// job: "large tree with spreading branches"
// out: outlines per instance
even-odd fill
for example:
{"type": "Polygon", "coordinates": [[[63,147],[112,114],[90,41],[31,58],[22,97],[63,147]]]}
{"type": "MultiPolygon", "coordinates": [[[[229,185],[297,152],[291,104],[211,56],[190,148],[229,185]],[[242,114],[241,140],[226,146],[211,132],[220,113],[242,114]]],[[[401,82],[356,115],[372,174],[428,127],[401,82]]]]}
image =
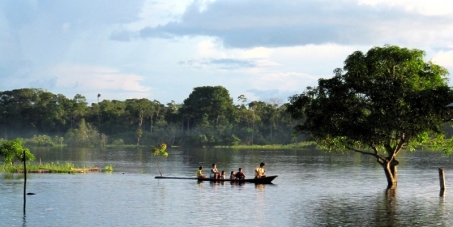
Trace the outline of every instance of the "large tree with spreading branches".
{"type": "Polygon", "coordinates": [[[416,49],[410,49],[387,45],[382,47],[373,47],[366,53],[357,51],[348,56],[344,63],[344,67],[335,69],[333,78],[327,79],[320,79],[317,87],[309,87],[303,93],[289,98],[290,103],[287,110],[293,117],[301,122],[295,129],[297,133],[303,133],[307,135],[325,149],[332,151],[352,151],[375,157],[378,163],[383,167],[388,185],[388,189],[394,189],[397,185],[397,155],[404,150],[414,151],[418,146],[429,145],[431,149],[440,149],[450,154],[452,148],[452,141],[445,137],[444,126],[451,118],[453,110],[445,106],[453,101],[453,92],[448,86],[448,73],[446,69],[429,61],[424,60],[424,51],[416,49]]]}

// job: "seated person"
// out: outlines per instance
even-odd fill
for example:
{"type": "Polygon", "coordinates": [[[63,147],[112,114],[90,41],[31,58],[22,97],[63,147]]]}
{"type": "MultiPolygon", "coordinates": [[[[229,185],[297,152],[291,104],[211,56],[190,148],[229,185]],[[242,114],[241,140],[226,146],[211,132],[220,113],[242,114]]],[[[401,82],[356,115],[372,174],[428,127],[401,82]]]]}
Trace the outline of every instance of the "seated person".
{"type": "Polygon", "coordinates": [[[235,174],[235,172],[233,171],[231,171],[230,178],[232,180],[236,179],[235,174]]]}
{"type": "Polygon", "coordinates": [[[202,171],[203,167],[201,166],[199,166],[199,168],[197,172],[197,178],[206,178],[206,176],[202,174],[202,171]]]}
{"type": "Polygon", "coordinates": [[[220,177],[220,179],[226,179],[226,176],[225,171],[222,171],[220,177]]]}
{"type": "Polygon", "coordinates": [[[235,175],[236,178],[240,180],[242,180],[246,178],[246,176],[243,172],[242,168],[239,168],[237,173],[235,175]]]}
{"type": "Polygon", "coordinates": [[[210,174],[210,178],[217,179],[221,178],[220,177],[220,172],[217,170],[215,162],[213,165],[212,163],[212,166],[210,174]]]}
{"type": "Polygon", "coordinates": [[[256,168],[255,173],[255,178],[257,178],[266,177],[264,168],[265,164],[265,163],[262,162],[261,164],[260,162],[260,166],[256,168]]]}

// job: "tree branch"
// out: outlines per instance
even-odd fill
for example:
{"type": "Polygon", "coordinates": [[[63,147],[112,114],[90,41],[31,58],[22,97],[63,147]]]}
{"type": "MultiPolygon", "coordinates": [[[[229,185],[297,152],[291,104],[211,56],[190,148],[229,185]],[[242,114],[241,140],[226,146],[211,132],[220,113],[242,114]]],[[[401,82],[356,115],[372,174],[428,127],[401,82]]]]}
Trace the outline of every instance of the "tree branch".
{"type": "Polygon", "coordinates": [[[377,154],[377,150],[374,151],[376,151],[375,153],[369,152],[367,152],[359,150],[353,148],[347,147],[348,149],[353,151],[359,153],[366,155],[370,155],[375,157],[377,158],[381,158],[380,155],[377,154]]]}
{"type": "Polygon", "coordinates": [[[363,151],[349,147],[346,148],[352,151],[366,155],[369,155],[374,157],[377,158],[377,162],[381,164],[385,164],[383,163],[387,160],[386,159],[384,156],[380,155],[377,148],[372,144],[371,147],[374,151],[374,153],[370,152],[363,151]]]}

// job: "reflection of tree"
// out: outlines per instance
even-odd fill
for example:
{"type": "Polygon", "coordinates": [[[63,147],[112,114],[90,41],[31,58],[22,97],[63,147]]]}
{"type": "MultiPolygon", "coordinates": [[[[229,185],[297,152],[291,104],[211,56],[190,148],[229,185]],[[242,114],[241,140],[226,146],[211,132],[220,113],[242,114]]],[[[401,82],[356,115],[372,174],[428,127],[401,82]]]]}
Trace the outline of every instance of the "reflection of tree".
{"type": "MultiPolygon", "coordinates": [[[[236,151],[232,151],[231,149],[216,149],[214,153],[211,149],[195,148],[185,148],[181,151],[183,155],[189,159],[183,161],[185,162],[191,162],[195,164],[206,162],[207,163],[203,165],[209,166],[213,163],[220,163],[219,170],[223,170],[229,173],[227,166],[221,165],[225,163],[231,163],[233,158],[240,152],[236,151]]],[[[235,167],[233,171],[237,171],[237,167],[235,167]]]]}
{"type": "MultiPolygon", "coordinates": [[[[445,226],[451,226],[452,223],[446,223],[450,220],[448,211],[446,211],[441,197],[439,203],[431,203],[419,195],[415,197],[407,197],[397,196],[396,190],[385,190],[383,194],[380,190],[376,196],[371,195],[351,196],[345,193],[341,195],[335,194],[325,197],[313,198],[313,201],[309,202],[304,201],[303,205],[296,204],[292,216],[291,225],[316,226],[409,226],[432,226],[436,225],[445,226]]],[[[428,198],[432,201],[432,196],[428,198]]],[[[295,204],[299,202],[294,201],[295,204]]]]}
{"type": "Polygon", "coordinates": [[[374,220],[375,223],[379,223],[379,225],[384,226],[396,226],[397,222],[396,223],[398,213],[397,208],[396,189],[388,189],[383,191],[385,192],[380,196],[377,196],[378,200],[376,203],[376,208],[374,220]]]}

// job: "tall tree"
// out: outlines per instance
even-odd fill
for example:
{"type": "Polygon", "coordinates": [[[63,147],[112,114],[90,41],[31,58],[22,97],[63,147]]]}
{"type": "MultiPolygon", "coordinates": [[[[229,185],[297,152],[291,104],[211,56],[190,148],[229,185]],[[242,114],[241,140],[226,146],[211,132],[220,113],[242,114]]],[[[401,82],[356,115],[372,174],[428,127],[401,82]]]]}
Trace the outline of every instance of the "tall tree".
{"type": "Polygon", "coordinates": [[[136,131],[135,129],[136,141],[136,145],[138,146],[140,142],[140,140],[143,135],[143,126],[144,120],[152,115],[154,110],[152,103],[147,99],[142,98],[144,99],[127,99],[126,102],[126,110],[128,111],[129,115],[129,120],[132,125],[137,124],[136,131]]]}
{"type": "Polygon", "coordinates": [[[213,87],[209,86],[205,86],[201,87],[196,87],[186,100],[185,98],[181,112],[187,119],[191,123],[193,127],[199,124],[205,120],[211,125],[216,126],[223,123],[228,123],[232,119],[228,119],[228,112],[233,110],[234,107],[232,98],[231,98],[227,89],[221,86],[217,86],[213,87]]]}
{"type": "Polygon", "coordinates": [[[423,60],[424,52],[417,49],[410,49],[393,46],[373,47],[366,54],[357,51],[347,57],[343,69],[338,68],[334,70],[335,76],[330,79],[320,79],[317,87],[307,89],[304,93],[291,97],[288,110],[294,118],[299,119],[305,117],[304,122],[296,127],[297,133],[306,133],[321,146],[332,151],[343,151],[348,150],[375,157],[384,170],[389,190],[397,187],[397,155],[404,150],[413,151],[416,146],[425,145],[430,143],[438,146],[432,148],[443,147],[447,152],[451,152],[451,148],[445,139],[442,128],[445,122],[451,115],[453,111],[445,106],[453,101],[453,94],[447,83],[447,70],[441,66],[423,60]]]}
{"type": "Polygon", "coordinates": [[[71,128],[75,127],[75,122],[76,122],[81,119],[86,115],[88,111],[87,104],[88,104],[85,97],[79,94],[76,94],[72,100],[72,102],[70,106],[69,105],[68,110],[71,116],[71,128]]]}
{"type": "Polygon", "coordinates": [[[125,115],[126,103],[122,101],[115,100],[109,101],[111,100],[104,100],[99,103],[100,113],[102,120],[101,128],[99,129],[101,133],[111,134],[115,134],[124,132],[127,128],[127,122],[124,118],[125,115]]]}

